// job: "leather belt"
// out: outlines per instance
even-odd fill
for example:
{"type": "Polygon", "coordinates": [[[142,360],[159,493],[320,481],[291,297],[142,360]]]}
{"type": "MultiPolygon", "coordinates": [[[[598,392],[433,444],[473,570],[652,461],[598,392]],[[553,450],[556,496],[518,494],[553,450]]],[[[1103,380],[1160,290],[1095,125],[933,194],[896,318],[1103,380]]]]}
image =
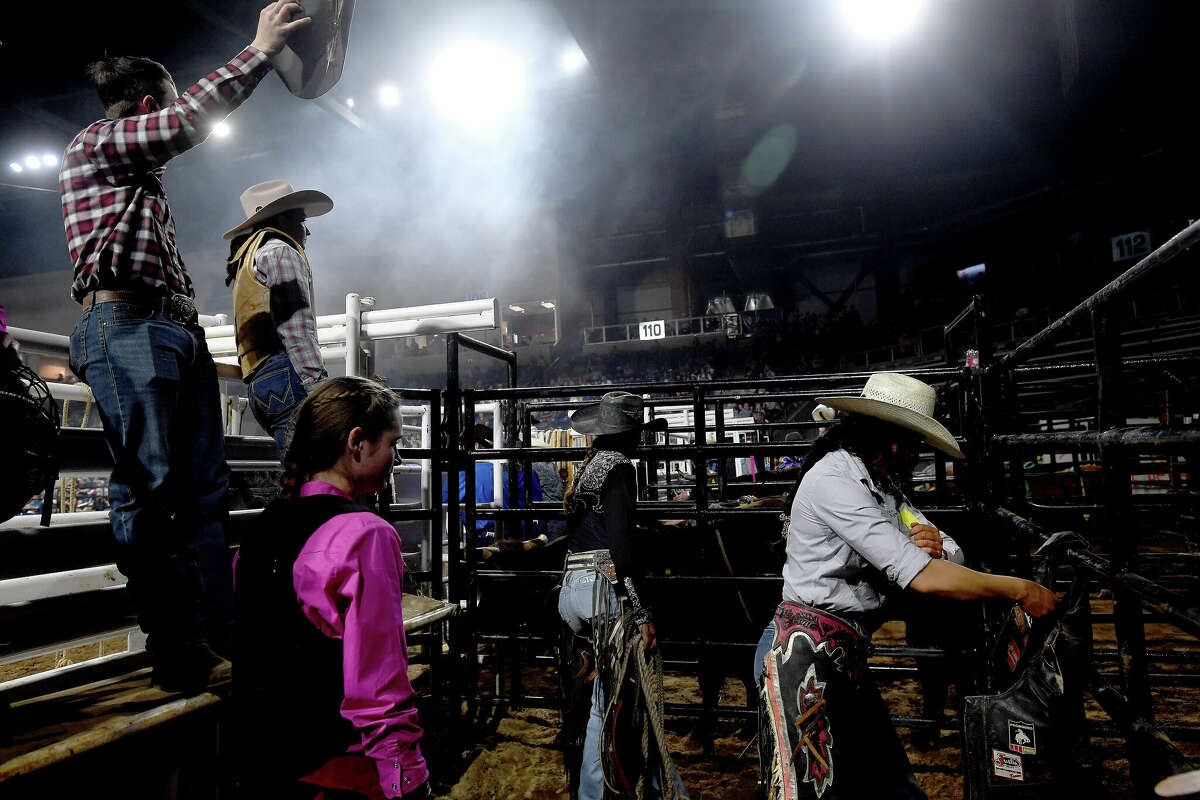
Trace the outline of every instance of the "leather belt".
{"type": "Polygon", "coordinates": [[[133,290],[95,290],[87,293],[83,298],[82,303],[83,310],[87,310],[96,304],[110,302],[124,302],[148,308],[156,311],[165,312],[170,309],[170,302],[168,297],[159,295],[152,295],[133,290]]]}
{"type": "Polygon", "coordinates": [[[94,290],[84,295],[81,306],[85,311],[100,303],[115,302],[124,302],[165,314],[173,321],[182,325],[197,325],[198,315],[194,300],[186,294],[156,295],[136,290],[94,290]]]}
{"type": "Polygon", "coordinates": [[[565,567],[567,571],[586,569],[596,571],[603,575],[613,584],[617,584],[617,577],[610,551],[606,549],[599,549],[590,551],[578,552],[568,552],[565,567]]]}

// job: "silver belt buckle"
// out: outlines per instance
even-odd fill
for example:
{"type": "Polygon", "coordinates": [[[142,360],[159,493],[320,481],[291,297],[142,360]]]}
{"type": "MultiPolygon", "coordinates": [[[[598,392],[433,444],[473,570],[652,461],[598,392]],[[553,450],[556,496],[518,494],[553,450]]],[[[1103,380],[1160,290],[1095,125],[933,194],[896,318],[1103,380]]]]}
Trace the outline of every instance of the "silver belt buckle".
{"type": "Polygon", "coordinates": [[[174,293],[169,296],[167,315],[174,321],[182,325],[193,326],[198,323],[198,312],[194,300],[186,294],[174,293]]]}

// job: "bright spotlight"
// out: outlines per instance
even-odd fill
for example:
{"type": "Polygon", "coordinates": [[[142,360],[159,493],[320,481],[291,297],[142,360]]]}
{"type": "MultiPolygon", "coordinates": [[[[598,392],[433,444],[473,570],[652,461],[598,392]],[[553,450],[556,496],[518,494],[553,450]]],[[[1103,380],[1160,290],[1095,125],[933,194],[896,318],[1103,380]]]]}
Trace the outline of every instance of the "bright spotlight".
{"type": "Polygon", "coordinates": [[[561,65],[564,70],[569,73],[577,72],[587,65],[587,61],[586,57],[580,48],[576,45],[572,45],[563,52],[561,59],[561,65]]]}
{"type": "Polygon", "coordinates": [[[495,44],[479,41],[467,41],[450,47],[436,58],[429,73],[428,87],[436,107],[446,119],[479,130],[498,122],[505,114],[515,111],[521,104],[524,94],[524,68],[516,54],[495,44]]]}
{"type": "Polygon", "coordinates": [[[53,154],[48,153],[43,155],[41,160],[43,165],[49,167],[55,166],[58,162],[58,157],[53,154]]]}
{"type": "Polygon", "coordinates": [[[354,98],[350,97],[345,100],[347,107],[352,109],[355,107],[355,103],[354,98]]]}
{"type": "Polygon", "coordinates": [[[14,161],[9,164],[10,169],[15,173],[22,173],[24,170],[21,164],[14,161]]]}
{"type": "Polygon", "coordinates": [[[400,101],[400,93],[398,89],[391,85],[385,85],[380,87],[378,94],[378,99],[380,104],[385,107],[394,107],[398,105],[400,101]]]}
{"type": "Polygon", "coordinates": [[[229,136],[232,130],[228,123],[224,121],[221,121],[214,126],[212,130],[213,135],[219,138],[225,138],[229,136]]]}
{"type": "Polygon", "coordinates": [[[32,170],[38,169],[42,162],[35,156],[26,156],[24,160],[25,167],[32,170]]]}
{"type": "Polygon", "coordinates": [[[862,36],[877,41],[885,41],[905,34],[913,27],[924,11],[926,4],[925,0],[842,0],[843,13],[851,26],[862,36]]]}

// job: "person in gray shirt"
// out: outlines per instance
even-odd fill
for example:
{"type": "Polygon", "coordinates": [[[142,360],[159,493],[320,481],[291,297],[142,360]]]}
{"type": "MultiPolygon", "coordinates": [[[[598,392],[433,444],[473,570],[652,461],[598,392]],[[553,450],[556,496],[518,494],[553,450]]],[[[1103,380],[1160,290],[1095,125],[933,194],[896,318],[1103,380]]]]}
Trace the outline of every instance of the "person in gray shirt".
{"type": "Polygon", "coordinates": [[[819,402],[848,414],[814,443],[803,465],[787,519],[783,598],[760,649],[763,670],[760,710],[762,778],[771,798],[925,798],[866,665],[869,638],[881,621],[888,593],[906,589],[954,599],[1005,598],[1019,603],[1035,618],[1054,610],[1055,594],[1032,581],[977,572],[963,566],[960,548],[908,503],[902,488],[922,447],[929,445],[959,459],[963,456],[953,436],[933,418],[936,390],[920,381],[894,372],[871,375],[860,397],[818,398],[819,402]]]}

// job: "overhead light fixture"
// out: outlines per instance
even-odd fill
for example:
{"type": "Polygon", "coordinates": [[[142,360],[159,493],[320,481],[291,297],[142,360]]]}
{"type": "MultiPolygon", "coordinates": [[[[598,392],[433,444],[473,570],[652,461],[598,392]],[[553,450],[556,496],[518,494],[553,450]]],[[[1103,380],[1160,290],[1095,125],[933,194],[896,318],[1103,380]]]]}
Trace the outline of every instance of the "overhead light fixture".
{"type": "Polygon", "coordinates": [[[35,156],[29,155],[24,160],[25,167],[32,170],[35,170],[39,168],[41,164],[40,160],[35,156]]]}
{"type": "Polygon", "coordinates": [[[431,66],[428,79],[428,88],[432,99],[440,114],[446,119],[478,132],[496,131],[501,122],[522,104],[525,91],[524,67],[519,57],[513,52],[496,44],[483,41],[468,41],[458,43],[439,54],[431,66]]]}
{"type": "Polygon", "coordinates": [[[904,35],[912,28],[923,13],[926,5],[925,0],[842,0],[841,5],[846,20],[855,31],[866,38],[882,42],[904,35]]]}
{"type": "Polygon", "coordinates": [[[543,308],[548,309],[555,309],[555,303],[548,301],[541,301],[540,304],[543,308]]]}
{"type": "Polygon", "coordinates": [[[394,107],[398,105],[400,101],[400,92],[395,86],[389,85],[384,85],[379,88],[378,95],[378,99],[380,104],[385,107],[394,107]]]}
{"type": "Polygon", "coordinates": [[[560,62],[563,70],[569,73],[576,73],[587,65],[587,58],[577,44],[573,44],[563,52],[560,62]]]}
{"type": "Polygon", "coordinates": [[[229,136],[232,130],[228,123],[224,121],[221,121],[214,126],[212,130],[213,135],[219,138],[225,138],[229,136]]]}
{"type": "Polygon", "coordinates": [[[14,161],[9,164],[10,169],[15,173],[22,173],[24,170],[21,164],[14,161]]]}
{"type": "Polygon", "coordinates": [[[44,166],[51,167],[57,165],[58,161],[58,157],[56,155],[49,153],[42,155],[42,163],[44,166]]]}
{"type": "Polygon", "coordinates": [[[521,305],[511,304],[508,307],[511,311],[519,313],[524,313],[525,309],[521,305]]]}

